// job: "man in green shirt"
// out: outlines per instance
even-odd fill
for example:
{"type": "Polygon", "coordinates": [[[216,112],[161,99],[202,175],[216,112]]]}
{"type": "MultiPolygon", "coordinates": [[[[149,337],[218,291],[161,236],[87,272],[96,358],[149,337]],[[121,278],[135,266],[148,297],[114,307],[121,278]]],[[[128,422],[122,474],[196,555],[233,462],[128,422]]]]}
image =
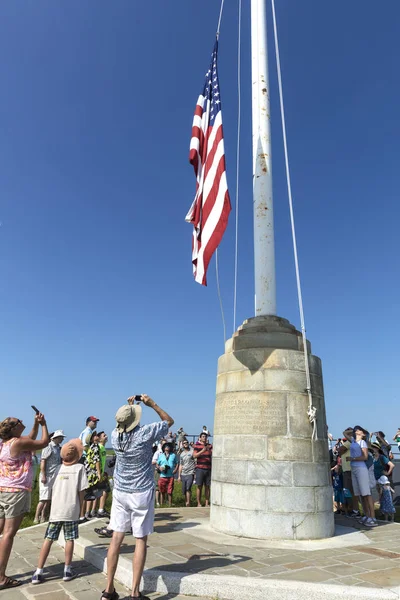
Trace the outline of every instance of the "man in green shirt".
{"type": "MultiPolygon", "coordinates": [[[[104,431],[98,433],[99,441],[98,445],[100,457],[100,467],[102,476],[102,480],[104,480],[104,475],[106,464],[106,460],[107,454],[106,449],[106,445],[108,437],[104,431]]],[[[97,517],[101,518],[104,517],[109,517],[110,515],[105,509],[106,500],[107,500],[108,491],[104,490],[102,495],[100,498],[100,503],[99,508],[97,512],[97,517]]]]}

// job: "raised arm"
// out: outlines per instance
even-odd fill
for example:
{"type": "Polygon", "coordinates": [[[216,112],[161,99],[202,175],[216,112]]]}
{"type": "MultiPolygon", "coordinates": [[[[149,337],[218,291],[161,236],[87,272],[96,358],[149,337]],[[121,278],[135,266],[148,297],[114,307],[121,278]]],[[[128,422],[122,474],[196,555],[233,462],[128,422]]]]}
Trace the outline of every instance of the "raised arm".
{"type": "Polygon", "coordinates": [[[39,424],[36,418],[35,418],[31,432],[29,433],[27,437],[31,438],[32,440],[36,440],[38,434],[39,424]]]}
{"type": "Polygon", "coordinates": [[[42,434],[40,440],[33,439],[29,436],[24,436],[16,439],[12,446],[12,454],[17,455],[24,451],[33,451],[40,450],[46,447],[49,443],[49,435],[47,426],[44,414],[40,413],[35,416],[35,423],[42,426],[42,434]]]}
{"type": "Polygon", "coordinates": [[[193,458],[195,459],[202,455],[207,449],[208,445],[205,445],[201,450],[197,451],[194,448],[193,454],[193,458]]]}
{"type": "Polygon", "coordinates": [[[144,394],[142,396],[142,401],[145,405],[150,407],[153,408],[158,415],[162,421],[167,421],[169,427],[171,427],[174,423],[174,421],[171,416],[167,413],[154,402],[148,395],[144,394]]]}

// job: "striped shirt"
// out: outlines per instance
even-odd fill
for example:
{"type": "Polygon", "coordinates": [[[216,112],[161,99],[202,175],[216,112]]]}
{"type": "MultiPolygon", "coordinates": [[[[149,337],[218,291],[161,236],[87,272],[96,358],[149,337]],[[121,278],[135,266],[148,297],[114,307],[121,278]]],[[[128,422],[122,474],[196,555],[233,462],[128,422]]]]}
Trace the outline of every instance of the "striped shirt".
{"type": "MultiPolygon", "coordinates": [[[[209,449],[207,450],[196,458],[196,468],[201,469],[207,470],[211,470],[212,458],[212,445],[209,445],[209,449]]],[[[199,452],[204,449],[204,445],[198,441],[193,448],[194,452],[199,452]]]]}

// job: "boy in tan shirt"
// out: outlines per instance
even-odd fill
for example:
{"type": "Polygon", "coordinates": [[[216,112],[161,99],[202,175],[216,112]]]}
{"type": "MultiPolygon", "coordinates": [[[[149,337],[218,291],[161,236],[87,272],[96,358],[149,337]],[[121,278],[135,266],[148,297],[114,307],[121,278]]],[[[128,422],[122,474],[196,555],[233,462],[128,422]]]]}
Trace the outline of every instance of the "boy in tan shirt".
{"type": "Polygon", "coordinates": [[[79,461],[83,452],[82,442],[78,439],[72,439],[61,448],[61,456],[63,463],[59,468],[55,478],[52,495],[52,502],[49,523],[45,535],[45,539],[39,556],[38,567],[32,577],[32,584],[39,584],[45,581],[43,569],[51,548],[53,541],[58,540],[61,529],[63,529],[65,544],[65,563],[63,581],[69,581],[75,577],[71,567],[74,547],[74,540],[79,538],[78,527],[80,509],[84,499],[84,492],[89,486],[84,466],[79,461]]]}

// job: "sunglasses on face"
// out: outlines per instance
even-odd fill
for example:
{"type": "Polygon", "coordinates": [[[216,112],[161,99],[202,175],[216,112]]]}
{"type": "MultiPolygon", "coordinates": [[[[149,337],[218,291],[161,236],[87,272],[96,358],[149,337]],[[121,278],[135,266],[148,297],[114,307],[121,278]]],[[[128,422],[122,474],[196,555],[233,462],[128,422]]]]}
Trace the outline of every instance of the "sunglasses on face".
{"type": "Polygon", "coordinates": [[[18,425],[22,425],[23,424],[21,420],[18,419],[18,420],[12,423],[11,426],[13,428],[14,428],[18,425]]]}

